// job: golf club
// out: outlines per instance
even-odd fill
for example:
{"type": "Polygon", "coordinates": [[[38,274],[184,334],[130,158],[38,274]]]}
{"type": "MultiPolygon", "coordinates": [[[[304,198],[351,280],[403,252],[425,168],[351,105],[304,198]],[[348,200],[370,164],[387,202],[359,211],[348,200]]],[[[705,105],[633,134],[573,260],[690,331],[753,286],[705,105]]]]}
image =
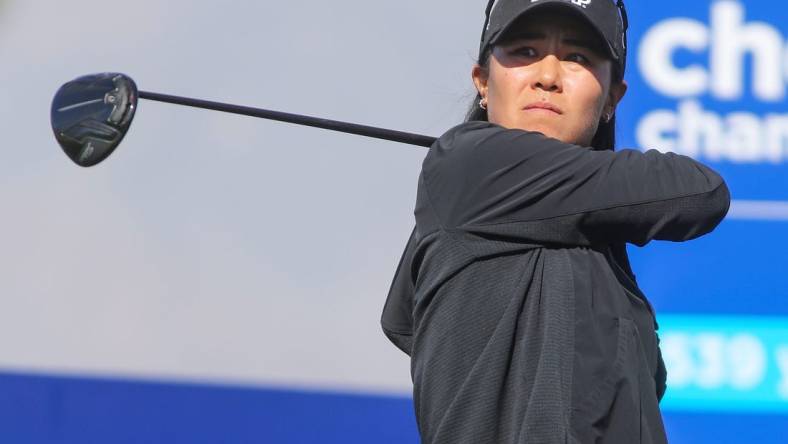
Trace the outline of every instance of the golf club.
{"type": "Polygon", "coordinates": [[[138,98],[250,116],[314,127],[426,147],[430,147],[437,138],[428,136],[332,120],[268,110],[142,91],[138,90],[134,81],[126,75],[119,73],[101,73],[80,77],[63,85],[57,92],[53,100],[51,111],[51,123],[56,139],[68,157],[78,165],[88,167],[95,165],[107,158],[122,141],[130,126],[136,111],[138,98]]]}

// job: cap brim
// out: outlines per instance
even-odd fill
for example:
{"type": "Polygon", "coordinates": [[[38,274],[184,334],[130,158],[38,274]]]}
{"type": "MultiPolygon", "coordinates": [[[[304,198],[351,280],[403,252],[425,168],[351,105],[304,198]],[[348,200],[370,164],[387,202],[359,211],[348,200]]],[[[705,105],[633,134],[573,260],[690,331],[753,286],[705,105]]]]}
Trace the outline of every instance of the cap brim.
{"type": "Polygon", "coordinates": [[[584,10],[564,1],[542,1],[544,2],[530,4],[520,13],[511,19],[501,30],[501,31],[490,40],[489,46],[495,45],[505,36],[509,34],[515,24],[526,16],[537,11],[552,9],[560,10],[581,18],[593,29],[597,36],[602,41],[601,48],[606,48],[608,54],[613,60],[618,61],[619,56],[611,43],[607,39],[604,33],[584,11],[584,10]]]}

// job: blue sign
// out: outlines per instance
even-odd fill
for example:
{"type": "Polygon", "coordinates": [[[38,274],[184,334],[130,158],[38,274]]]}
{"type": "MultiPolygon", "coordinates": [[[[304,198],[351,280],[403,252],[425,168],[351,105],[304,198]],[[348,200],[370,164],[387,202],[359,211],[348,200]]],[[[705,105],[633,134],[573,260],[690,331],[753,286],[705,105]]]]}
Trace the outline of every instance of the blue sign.
{"type": "Polygon", "coordinates": [[[785,254],[788,243],[788,5],[783,2],[722,0],[707,2],[630,2],[629,91],[618,111],[620,146],[674,152],[695,158],[721,173],[730,187],[733,200],[728,218],[711,235],[683,244],[654,242],[643,248],[629,247],[638,283],[655,305],[668,373],[668,389],[662,405],[671,438],[682,437],[689,442],[711,442],[704,423],[725,431],[713,442],[748,442],[754,417],[764,418],[757,428],[777,442],[788,419],[788,265],[785,254]],[[726,419],[710,420],[723,413],[726,419]]]}
{"type": "Polygon", "coordinates": [[[630,6],[629,95],[623,102],[618,114],[621,122],[622,145],[671,151],[690,156],[710,164],[723,174],[737,200],[788,201],[788,180],[784,174],[788,165],[788,110],[786,106],[788,95],[788,7],[781,2],[720,0],[711,2],[639,2],[630,6]]]}
{"type": "Polygon", "coordinates": [[[660,317],[662,353],[669,371],[668,383],[669,389],[661,404],[667,410],[762,411],[788,412],[788,318],[744,316],[709,316],[665,315],[660,317]]]}

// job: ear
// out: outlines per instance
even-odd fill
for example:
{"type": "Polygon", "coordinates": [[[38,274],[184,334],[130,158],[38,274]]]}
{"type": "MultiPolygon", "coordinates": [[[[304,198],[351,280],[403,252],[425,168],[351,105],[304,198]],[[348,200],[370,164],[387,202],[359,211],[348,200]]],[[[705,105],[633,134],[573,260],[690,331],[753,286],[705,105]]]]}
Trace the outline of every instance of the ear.
{"type": "Polygon", "coordinates": [[[475,64],[472,69],[472,78],[475,86],[482,98],[487,97],[488,84],[488,80],[489,76],[487,70],[479,65],[475,64]]]}
{"type": "Polygon", "coordinates": [[[619,103],[625,95],[628,88],[628,85],[626,81],[622,79],[621,82],[617,82],[612,84],[610,89],[603,113],[607,113],[613,115],[619,103]]]}

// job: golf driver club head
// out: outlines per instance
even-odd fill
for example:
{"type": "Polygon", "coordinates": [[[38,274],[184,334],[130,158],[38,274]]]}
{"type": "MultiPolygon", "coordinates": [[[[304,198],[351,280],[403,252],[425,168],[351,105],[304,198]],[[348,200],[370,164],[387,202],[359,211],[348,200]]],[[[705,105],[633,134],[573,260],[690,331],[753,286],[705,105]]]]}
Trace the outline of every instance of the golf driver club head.
{"type": "Polygon", "coordinates": [[[85,167],[96,165],[108,157],[121,142],[129,128],[136,110],[138,98],[138,91],[135,83],[130,77],[119,73],[102,73],[80,77],[63,85],[57,92],[53,100],[51,112],[51,123],[56,139],[68,157],[78,165],[85,167]]]}

